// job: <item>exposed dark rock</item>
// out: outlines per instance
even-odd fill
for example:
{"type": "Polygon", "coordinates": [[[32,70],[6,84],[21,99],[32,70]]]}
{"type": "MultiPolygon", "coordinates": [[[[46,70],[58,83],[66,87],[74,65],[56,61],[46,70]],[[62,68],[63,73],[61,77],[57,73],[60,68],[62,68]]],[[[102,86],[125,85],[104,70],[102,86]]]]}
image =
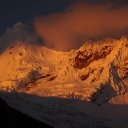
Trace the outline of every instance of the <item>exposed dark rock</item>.
{"type": "Polygon", "coordinates": [[[99,51],[91,52],[92,53],[88,55],[86,50],[84,51],[79,51],[77,52],[77,56],[75,57],[75,61],[74,68],[81,69],[86,67],[93,61],[94,61],[105,58],[108,54],[109,55],[112,50],[112,47],[108,46],[104,46],[100,51],[99,53],[99,51]]]}
{"type": "Polygon", "coordinates": [[[46,78],[51,76],[51,74],[46,74],[48,75],[40,76],[39,79],[41,79],[46,78]]]}
{"type": "Polygon", "coordinates": [[[52,81],[56,79],[55,78],[58,76],[53,76],[49,78],[48,81],[52,81]]]}
{"type": "Polygon", "coordinates": [[[81,75],[80,78],[82,80],[86,80],[89,76],[89,74],[85,74],[87,75],[81,75]]]}

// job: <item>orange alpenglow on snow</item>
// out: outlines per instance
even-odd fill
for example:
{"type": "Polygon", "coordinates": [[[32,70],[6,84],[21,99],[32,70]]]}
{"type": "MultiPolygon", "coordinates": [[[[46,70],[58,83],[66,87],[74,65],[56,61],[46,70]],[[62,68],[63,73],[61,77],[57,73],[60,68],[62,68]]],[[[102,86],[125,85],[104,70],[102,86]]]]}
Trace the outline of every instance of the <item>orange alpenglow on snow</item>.
{"type": "Polygon", "coordinates": [[[108,98],[112,103],[111,98],[127,92],[127,58],[128,50],[127,45],[128,39],[124,37],[119,40],[108,39],[95,42],[96,43],[87,42],[81,47],[79,49],[73,50],[69,52],[63,52],[50,49],[45,47],[32,44],[22,43],[23,42],[13,44],[13,45],[6,49],[6,51],[1,54],[0,59],[0,72],[1,70],[0,79],[0,88],[1,90],[22,92],[30,94],[35,94],[39,96],[51,96],[56,97],[67,98],[76,97],[81,100],[92,100],[92,95],[98,92],[98,96],[101,90],[104,90],[100,97],[97,97],[97,102],[103,102],[108,101],[108,98]],[[39,86],[34,86],[36,84],[39,86]]]}
{"type": "Polygon", "coordinates": [[[67,127],[68,123],[64,123],[68,118],[71,123],[77,128],[77,126],[86,126],[96,128],[99,126],[105,128],[109,128],[109,126],[117,128],[123,126],[122,128],[126,128],[128,125],[127,120],[127,116],[128,108],[127,110],[128,99],[127,101],[128,93],[128,81],[128,41],[127,37],[123,37],[118,40],[108,38],[106,39],[94,42],[89,41],[85,42],[79,49],[74,49],[68,52],[57,51],[44,46],[32,44],[18,40],[14,43],[9,46],[6,50],[1,53],[0,58],[0,96],[6,100],[8,104],[16,109],[33,117],[39,120],[55,127],[61,128],[62,126],[67,127]],[[61,121],[57,121],[61,118],[61,121]],[[77,122],[77,125],[74,123],[77,122]]]}
{"type": "MultiPolygon", "coordinates": [[[[35,16],[33,12],[34,19],[33,23],[29,22],[31,24],[16,23],[12,28],[8,28],[4,35],[0,37],[0,97],[4,99],[10,106],[40,121],[44,122],[57,128],[128,128],[128,37],[124,36],[128,31],[128,3],[124,0],[118,3],[127,3],[127,5],[117,6],[110,1],[101,3],[91,0],[83,1],[85,0],[73,1],[72,0],[69,7],[65,9],[56,8],[57,13],[54,12],[50,13],[52,9],[52,1],[50,4],[50,11],[48,6],[44,9],[48,14],[41,16],[35,16]]],[[[58,1],[63,3],[66,0],[54,0],[58,1]]],[[[43,1],[43,5],[48,4],[43,1]]],[[[116,0],[117,4],[120,0],[116,0]]],[[[34,5],[37,5],[33,2],[34,5]]]]}

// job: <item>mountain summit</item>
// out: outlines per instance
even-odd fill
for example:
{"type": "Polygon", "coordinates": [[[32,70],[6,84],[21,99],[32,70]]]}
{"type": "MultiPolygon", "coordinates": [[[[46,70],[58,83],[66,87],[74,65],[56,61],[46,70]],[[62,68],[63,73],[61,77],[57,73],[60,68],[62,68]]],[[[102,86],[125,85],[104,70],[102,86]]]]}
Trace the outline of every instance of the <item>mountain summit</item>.
{"type": "Polygon", "coordinates": [[[40,96],[45,96],[65,98],[75,98],[83,100],[90,100],[94,102],[99,104],[107,102],[116,103],[118,97],[120,102],[126,103],[125,98],[123,98],[123,102],[121,99],[127,95],[128,79],[128,40],[126,37],[123,37],[119,40],[107,39],[99,41],[93,42],[86,42],[83,46],[78,49],[73,50],[69,52],[64,52],[52,50],[45,47],[32,44],[23,43],[19,41],[14,43],[3,52],[0,56],[0,90],[22,92],[30,94],[34,94],[40,96]]]}

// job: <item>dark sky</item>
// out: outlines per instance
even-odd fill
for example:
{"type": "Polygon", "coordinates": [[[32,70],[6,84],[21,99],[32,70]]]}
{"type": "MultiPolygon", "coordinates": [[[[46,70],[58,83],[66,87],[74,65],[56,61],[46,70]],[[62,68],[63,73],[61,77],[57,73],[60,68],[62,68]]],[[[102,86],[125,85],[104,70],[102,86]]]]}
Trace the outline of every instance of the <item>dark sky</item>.
{"type": "Polygon", "coordinates": [[[112,5],[117,6],[124,6],[128,4],[128,0],[0,0],[0,34],[4,32],[6,28],[10,26],[10,27],[14,24],[19,21],[22,22],[26,22],[33,19],[35,16],[40,15],[45,15],[56,12],[62,11],[72,2],[80,1],[87,2],[93,4],[100,4],[98,3],[105,4],[110,2],[108,1],[112,1],[109,3],[115,3],[112,5]]]}
{"type": "Polygon", "coordinates": [[[27,22],[31,20],[33,20],[34,17],[38,15],[47,15],[55,12],[59,12],[64,10],[67,7],[71,0],[0,0],[0,34],[4,32],[6,28],[10,27],[15,24],[15,23],[20,21],[21,22],[27,22]]]}

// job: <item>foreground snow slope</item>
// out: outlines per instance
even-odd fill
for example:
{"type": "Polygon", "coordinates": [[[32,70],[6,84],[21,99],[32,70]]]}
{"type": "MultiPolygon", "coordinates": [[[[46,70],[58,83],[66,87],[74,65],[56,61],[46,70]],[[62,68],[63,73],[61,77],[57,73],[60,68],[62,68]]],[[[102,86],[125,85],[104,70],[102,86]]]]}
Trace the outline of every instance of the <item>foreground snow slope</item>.
{"type": "Polygon", "coordinates": [[[35,95],[20,93],[11,93],[4,92],[0,93],[0,96],[7,101],[8,105],[30,116],[57,128],[127,128],[128,126],[128,106],[124,105],[123,105],[102,104],[101,106],[95,104],[91,102],[82,101],[74,99],[65,99],[50,97],[40,97],[35,95]]]}
{"type": "Polygon", "coordinates": [[[53,96],[63,98],[75,98],[85,100],[91,100],[98,103],[102,103],[108,101],[115,102],[113,97],[124,95],[127,91],[128,83],[127,85],[128,65],[128,39],[124,37],[119,40],[106,39],[101,41],[93,42],[86,42],[83,46],[78,49],[67,52],[56,51],[48,48],[36,45],[25,43],[19,42],[21,41],[16,42],[4,51],[0,56],[0,89],[6,91],[13,91],[22,92],[30,94],[34,94],[40,96],[53,96]]]}

